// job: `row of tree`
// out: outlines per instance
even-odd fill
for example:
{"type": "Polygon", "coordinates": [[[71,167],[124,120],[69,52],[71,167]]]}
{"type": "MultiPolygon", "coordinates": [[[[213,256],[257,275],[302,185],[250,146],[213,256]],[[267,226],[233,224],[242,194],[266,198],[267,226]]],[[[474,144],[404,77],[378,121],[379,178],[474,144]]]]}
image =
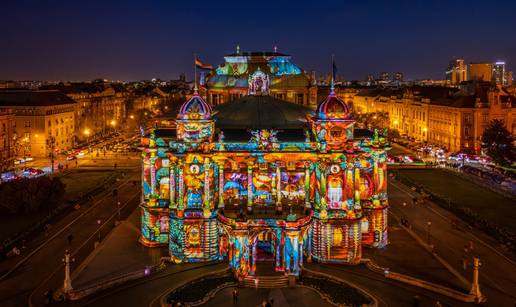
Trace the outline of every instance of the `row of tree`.
{"type": "Polygon", "coordinates": [[[54,209],[60,202],[64,196],[65,188],[65,184],[57,177],[42,176],[37,178],[29,179],[28,178],[7,182],[0,185],[0,212],[4,214],[10,214],[31,213],[43,211],[48,211],[54,209]]]}

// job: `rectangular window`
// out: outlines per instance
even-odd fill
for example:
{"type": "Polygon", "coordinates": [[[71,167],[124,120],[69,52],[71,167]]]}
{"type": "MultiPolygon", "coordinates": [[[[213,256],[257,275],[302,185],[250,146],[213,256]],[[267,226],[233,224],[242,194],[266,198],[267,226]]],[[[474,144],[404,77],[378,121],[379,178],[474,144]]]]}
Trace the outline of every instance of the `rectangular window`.
{"type": "Polygon", "coordinates": [[[29,121],[25,121],[24,125],[26,128],[30,128],[31,126],[31,122],[29,121]]]}

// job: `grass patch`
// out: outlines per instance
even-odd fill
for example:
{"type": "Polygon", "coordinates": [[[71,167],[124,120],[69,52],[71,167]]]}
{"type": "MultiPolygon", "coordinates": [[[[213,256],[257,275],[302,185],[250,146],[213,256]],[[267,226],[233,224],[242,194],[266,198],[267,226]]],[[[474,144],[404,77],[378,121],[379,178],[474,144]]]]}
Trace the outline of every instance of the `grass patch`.
{"type": "Polygon", "coordinates": [[[116,175],[118,173],[112,170],[106,171],[83,171],[73,172],[65,176],[61,177],[62,182],[66,185],[64,199],[67,200],[71,200],[77,198],[82,194],[94,189],[105,182],[109,178],[116,175]]]}
{"type": "Polygon", "coordinates": [[[387,152],[390,156],[407,155],[412,155],[414,154],[410,151],[401,146],[394,143],[391,143],[392,149],[391,149],[387,152]]]}
{"type": "Polygon", "coordinates": [[[400,176],[406,177],[411,181],[419,185],[433,193],[445,199],[450,199],[452,204],[454,203],[460,206],[467,208],[480,215],[485,219],[493,222],[513,232],[516,232],[516,224],[513,222],[516,220],[515,205],[514,201],[468,180],[464,179],[459,176],[447,171],[438,169],[399,169],[400,176]]]}

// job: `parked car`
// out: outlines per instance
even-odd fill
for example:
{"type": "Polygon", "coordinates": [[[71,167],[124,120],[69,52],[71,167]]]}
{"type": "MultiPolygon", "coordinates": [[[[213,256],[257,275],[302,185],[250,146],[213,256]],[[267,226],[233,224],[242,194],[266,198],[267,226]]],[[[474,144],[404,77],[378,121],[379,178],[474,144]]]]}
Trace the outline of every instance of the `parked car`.
{"type": "Polygon", "coordinates": [[[69,161],[75,160],[78,158],[74,155],[70,155],[65,158],[69,161]]]}

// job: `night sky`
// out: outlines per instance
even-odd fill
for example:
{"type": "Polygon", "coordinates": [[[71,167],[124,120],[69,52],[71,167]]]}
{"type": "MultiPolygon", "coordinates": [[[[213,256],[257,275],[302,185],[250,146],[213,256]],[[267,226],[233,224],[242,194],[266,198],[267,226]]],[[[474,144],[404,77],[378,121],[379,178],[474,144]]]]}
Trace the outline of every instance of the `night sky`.
{"type": "Polygon", "coordinates": [[[444,70],[452,57],[460,57],[470,62],[506,60],[510,70],[516,70],[516,1],[334,1],[179,1],[92,1],[55,1],[51,0],[27,1],[3,1],[0,16],[0,79],[85,80],[100,78],[125,81],[156,78],[166,79],[177,78],[182,71],[191,77],[193,69],[193,53],[197,52],[203,61],[216,65],[221,64],[223,55],[234,51],[237,43],[246,51],[265,51],[277,46],[280,52],[291,54],[295,63],[305,70],[316,70],[318,75],[331,69],[331,53],[335,54],[339,73],[347,79],[363,79],[369,73],[402,71],[406,79],[429,78],[444,78],[444,70]]]}

